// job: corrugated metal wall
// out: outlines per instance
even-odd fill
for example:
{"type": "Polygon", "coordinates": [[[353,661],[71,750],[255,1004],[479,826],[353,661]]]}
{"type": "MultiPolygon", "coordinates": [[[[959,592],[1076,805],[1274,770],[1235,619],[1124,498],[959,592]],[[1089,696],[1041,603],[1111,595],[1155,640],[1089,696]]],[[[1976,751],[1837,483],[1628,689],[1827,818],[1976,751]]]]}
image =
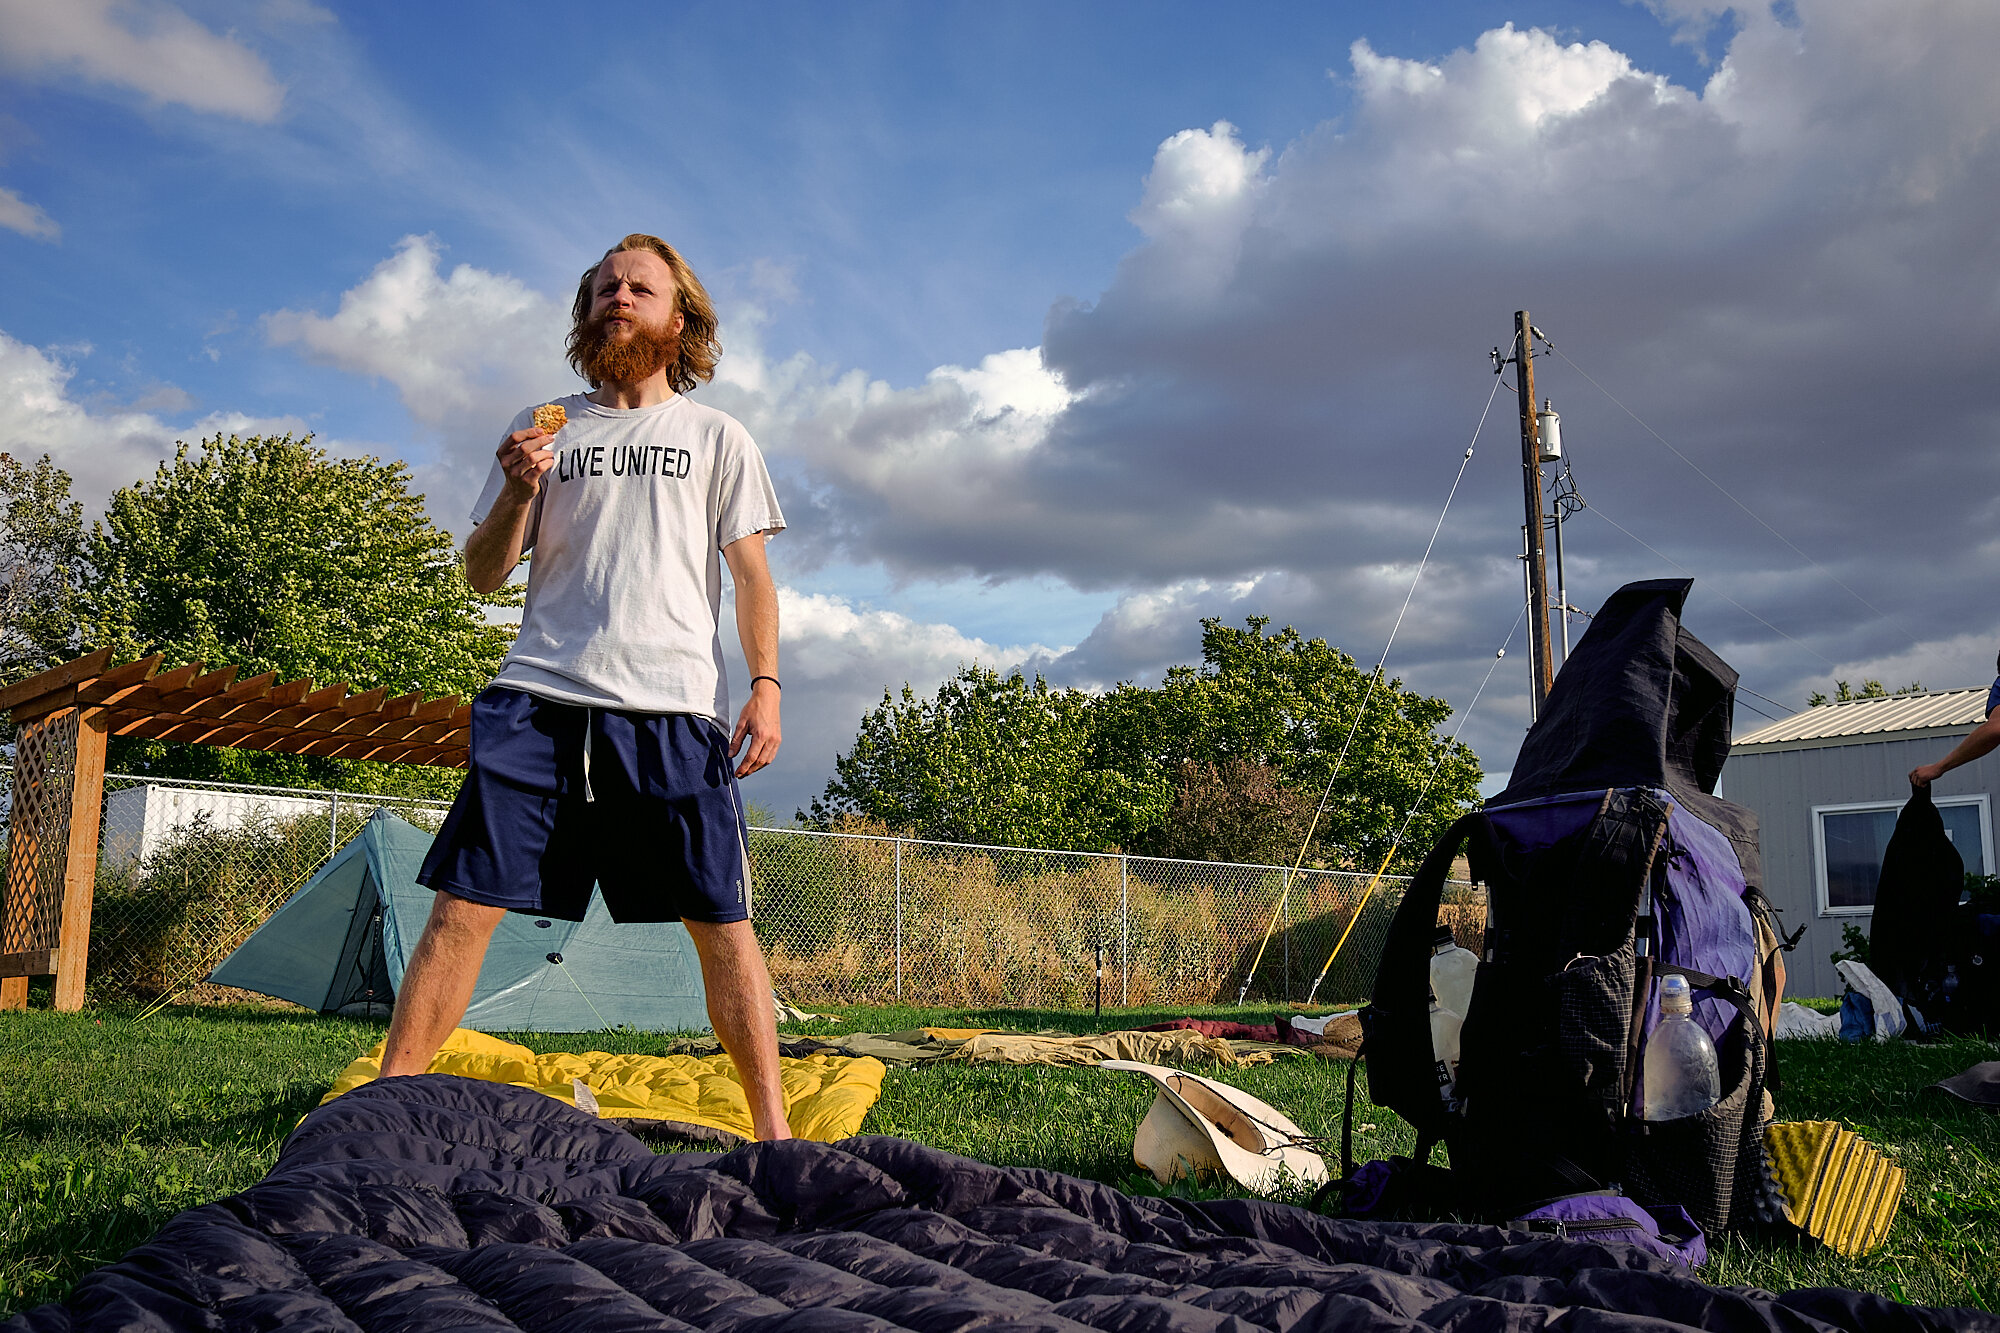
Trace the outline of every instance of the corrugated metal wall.
{"type": "MultiPolygon", "coordinates": [[[[1868,915],[1820,916],[1817,904],[1812,811],[1815,806],[1874,801],[1902,803],[1911,794],[1906,774],[1915,766],[1944,758],[1964,731],[1945,735],[1773,751],[1735,752],[1725,767],[1721,788],[1726,799],[1758,812],[1766,892],[1781,911],[1787,931],[1808,927],[1796,950],[1786,956],[1788,994],[1807,996],[1835,996],[1843,989],[1828,958],[1840,945],[1842,924],[1853,923],[1868,928],[1868,915]]],[[[1946,774],[1932,787],[1935,798],[2000,792],[2000,751],[1946,774]]]]}

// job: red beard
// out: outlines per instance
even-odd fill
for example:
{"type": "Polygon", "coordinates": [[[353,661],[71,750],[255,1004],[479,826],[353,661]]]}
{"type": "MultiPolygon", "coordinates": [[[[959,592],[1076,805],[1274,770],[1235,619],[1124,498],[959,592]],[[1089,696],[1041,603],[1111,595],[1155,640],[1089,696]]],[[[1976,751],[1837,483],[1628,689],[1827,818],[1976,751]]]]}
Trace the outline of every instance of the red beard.
{"type": "Polygon", "coordinates": [[[586,377],[594,383],[632,384],[645,380],[673,362],[679,355],[679,336],[663,327],[645,325],[628,319],[623,338],[611,328],[607,316],[590,318],[582,329],[579,345],[579,358],[586,377]]]}

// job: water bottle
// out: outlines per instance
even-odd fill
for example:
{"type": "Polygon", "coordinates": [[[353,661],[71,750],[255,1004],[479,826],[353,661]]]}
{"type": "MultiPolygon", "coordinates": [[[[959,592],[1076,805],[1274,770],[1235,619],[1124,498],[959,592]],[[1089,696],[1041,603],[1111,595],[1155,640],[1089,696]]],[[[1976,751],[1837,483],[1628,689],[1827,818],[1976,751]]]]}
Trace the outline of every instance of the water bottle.
{"type": "Polygon", "coordinates": [[[1671,972],[1662,978],[1660,1000],[1661,1020],[1647,1040],[1644,1053],[1644,1118],[1649,1121],[1677,1120],[1697,1113],[1719,1101],[1721,1093],[1717,1054],[1708,1033],[1692,1019],[1692,994],[1686,977],[1671,972]]]}
{"type": "Polygon", "coordinates": [[[1474,953],[1456,944],[1450,928],[1440,926],[1437,932],[1430,967],[1430,982],[1432,991],[1440,1005],[1463,1019],[1469,1014],[1469,1006],[1479,959],[1474,953]]]}
{"type": "Polygon", "coordinates": [[[1459,1104],[1454,1094],[1455,1077],[1460,1055],[1461,1015],[1443,1007],[1434,993],[1430,999],[1429,1016],[1439,1094],[1446,1110],[1456,1112],[1459,1104]]]}

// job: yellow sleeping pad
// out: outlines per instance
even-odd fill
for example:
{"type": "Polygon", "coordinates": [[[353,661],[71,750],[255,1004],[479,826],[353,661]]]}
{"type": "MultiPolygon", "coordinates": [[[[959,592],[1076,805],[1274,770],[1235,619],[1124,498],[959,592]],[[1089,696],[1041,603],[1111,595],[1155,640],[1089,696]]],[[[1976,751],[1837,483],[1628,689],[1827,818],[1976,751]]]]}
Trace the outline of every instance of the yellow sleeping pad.
{"type": "Polygon", "coordinates": [[[1835,1121],[1776,1122],[1765,1129],[1765,1150],[1787,1218],[1796,1226],[1849,1258],[1865,1254],[1883,1242],[1894,1220],[1904,1181],[1904,1172],[1880,1152],[1835,1121]]]}
{"type": "MultiPolygon", "coordinates": [[[[581,1082],[600,1117],[616,1120],[659,1121],[700,1127],[747,1141],[753,1135],[750,1115],[737,1070],[727,1055],[691,1056],[622,1055],[599,1052],[541,1054],[476,1031],[456,1029],[426,1070],[533,1089],[572,1105],[578,1105],[577,1084],[581,1082]]],[[[830,1143],[857,1134],[869,1108],[880,1098],[886,1067],[874,1058],[818,1055],[805,1058],[780,1057],[789,1124],[796,1136],[830,1143]]],[[[321,1104],[379,1077],[385,1043],[380,1043],[341,1072],[321,1104]]]]}

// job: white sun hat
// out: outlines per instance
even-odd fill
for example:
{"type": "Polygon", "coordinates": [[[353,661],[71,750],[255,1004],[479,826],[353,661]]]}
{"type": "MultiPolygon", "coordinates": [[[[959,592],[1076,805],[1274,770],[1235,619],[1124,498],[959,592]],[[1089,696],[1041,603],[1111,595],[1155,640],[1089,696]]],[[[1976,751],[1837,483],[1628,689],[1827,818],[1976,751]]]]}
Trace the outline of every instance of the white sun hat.
{"type": "Polygon", "coordinates": [[[1133,1061],[1103,1061],[1099,1068],[1143,1073],[1155,1081],[1157,1094],[1135,1133],[1134,1160],[1165,1184],[1187,1176],[1213,1179],[1224,1176],[1257,1193],[1271,1193],[1285,1180],[1317,1186],[1329,1179],[1325,1161],[1308,1146],[1312,1136],[1274,1107],[1233,1086],[1179,1070],[1133,1061]]]}

